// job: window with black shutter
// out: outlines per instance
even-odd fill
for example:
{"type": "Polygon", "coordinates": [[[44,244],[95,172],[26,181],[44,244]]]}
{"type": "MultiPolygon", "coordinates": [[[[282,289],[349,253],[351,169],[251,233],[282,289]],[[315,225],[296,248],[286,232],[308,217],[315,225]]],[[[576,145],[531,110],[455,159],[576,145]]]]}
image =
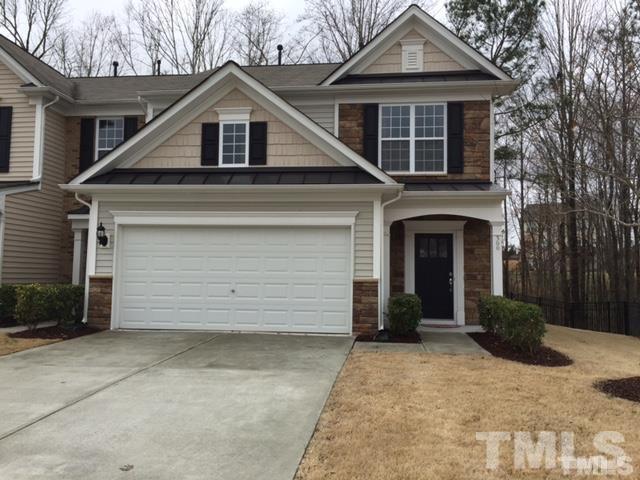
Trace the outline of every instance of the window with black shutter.
{"type": "Polygon", "coordinates": [[[448,173],[464,173],[464,103],[460,102],[450,102],[447,106],[448,113],[447,122],[447,154],[448,158],[447,167],[448,173]]]}
{"type": "Polygon", "coordinates": [[[250,122],[249,145],[249,165],[254,166],[267,165],[267,122],[250,122]]]}
{"type": "Polygon", "coordinates": [[[80,149],[79,170],[82,172],[89,168],[95,161],[95,118],[82,118],[80,125],[80,149]]]}
{"type": "Polygon", "coordinates": [[[378,166],[378,140],[379,108],[378,104],[364,104],[363,133],[363,154],[364,158],[374,165],[378,166]]]}
{"type": "Polygon", "coordinates": [[[201,165],[206,166],[217,166],[219,162],[218,160],[219,152],[219,123],[202,123],[201,146],[201,165]]]}
{"type": "Polygon", "coordinates": [[[9,172],[10,160],[11,132],[12,124],[12,112],[13,108],[10,106],[0,107],[0,172],[9,172]]]}

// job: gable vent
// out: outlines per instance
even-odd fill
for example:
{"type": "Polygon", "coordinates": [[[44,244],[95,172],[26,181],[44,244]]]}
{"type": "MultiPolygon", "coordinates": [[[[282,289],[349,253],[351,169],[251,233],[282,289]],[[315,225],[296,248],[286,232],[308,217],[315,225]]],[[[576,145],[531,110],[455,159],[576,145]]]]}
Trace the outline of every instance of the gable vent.
{"type": "Polygon", "coordinates": [[[418,72],[423,71],[423,65],[424,61],[423,50],[424,40],[408,40],[406,41],[402,41],[402,72],[418,72]]]}

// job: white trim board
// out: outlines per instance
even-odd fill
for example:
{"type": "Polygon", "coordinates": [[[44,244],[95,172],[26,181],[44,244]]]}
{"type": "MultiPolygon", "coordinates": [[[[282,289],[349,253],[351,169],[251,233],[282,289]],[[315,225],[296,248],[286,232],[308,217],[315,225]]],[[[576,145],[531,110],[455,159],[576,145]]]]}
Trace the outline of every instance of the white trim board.
{"type": "Polygon", "coordinates": [[[181,211],[111,211],[116,225],[162,225],[185,226],[351,226],[355,224],[356,217],[359,212],[355,211],[303,212],[276,212],[270,211],[258,212],[203,212],[197,211],[193,212],[181,211]]]}
{"type": "MultiPolygon", "coordinates": [[[[423,233],[441,233],[453,235],[454,291],[454,317],[451,321],[441,320],[434,320],[433,323],[451,325],[465,325],[464,272],[464,226],[467,221],[426,221],[404,221],[405,233],[404,255],[405,263],[405,292],[410,293],[415,293],[415,258],[412,253],[415,249],[415,235],[423,233]]],[[[425,319],[429,323],[433,322],[429,319],[425,319]]]]}

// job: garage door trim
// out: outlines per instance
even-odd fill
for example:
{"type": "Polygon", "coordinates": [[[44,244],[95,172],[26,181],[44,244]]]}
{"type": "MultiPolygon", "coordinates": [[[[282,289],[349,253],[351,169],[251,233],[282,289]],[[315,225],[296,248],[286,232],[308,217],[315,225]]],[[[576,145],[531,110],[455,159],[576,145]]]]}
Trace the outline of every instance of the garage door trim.
{"type": "MultiPolygon", "coordinates": [[[[324,226],[339,227],[348,227],[350,233],[349,290],[348,294],[349,302],[349,312],[353,312],[353,281],[355,269],[355,226],[357,211],[347,211],[275,212],[271,211],[263,212],[216,212],[142,211],[110,211],[114,218],[115,242],[113,265],[113,282],[111,308],[111,329],[118,329],[120,324],[119,314],[120,268],[121,251],[123,242],[117,240],[127,226],[153,226],[226,227],[233,226],[256,227],[320,227],[324,226]]],[[[350,314],[349,331],[352,332],[353,318],[350,314]]]]}

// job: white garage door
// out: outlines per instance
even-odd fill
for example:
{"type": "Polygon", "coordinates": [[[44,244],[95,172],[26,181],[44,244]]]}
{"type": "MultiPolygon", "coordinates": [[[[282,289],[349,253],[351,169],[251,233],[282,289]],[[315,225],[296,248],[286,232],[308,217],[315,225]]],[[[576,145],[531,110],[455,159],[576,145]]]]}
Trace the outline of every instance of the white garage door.
{"type": "Polygon", "coordinates": [[[125,226],[120,237],[116,311],[119,328],[146,329],[191,329],[338,333],[350,333],[351,318],[350,305],[351,279],[350,230],[346,228],[270,227],[149,227],[125,226]]]}

